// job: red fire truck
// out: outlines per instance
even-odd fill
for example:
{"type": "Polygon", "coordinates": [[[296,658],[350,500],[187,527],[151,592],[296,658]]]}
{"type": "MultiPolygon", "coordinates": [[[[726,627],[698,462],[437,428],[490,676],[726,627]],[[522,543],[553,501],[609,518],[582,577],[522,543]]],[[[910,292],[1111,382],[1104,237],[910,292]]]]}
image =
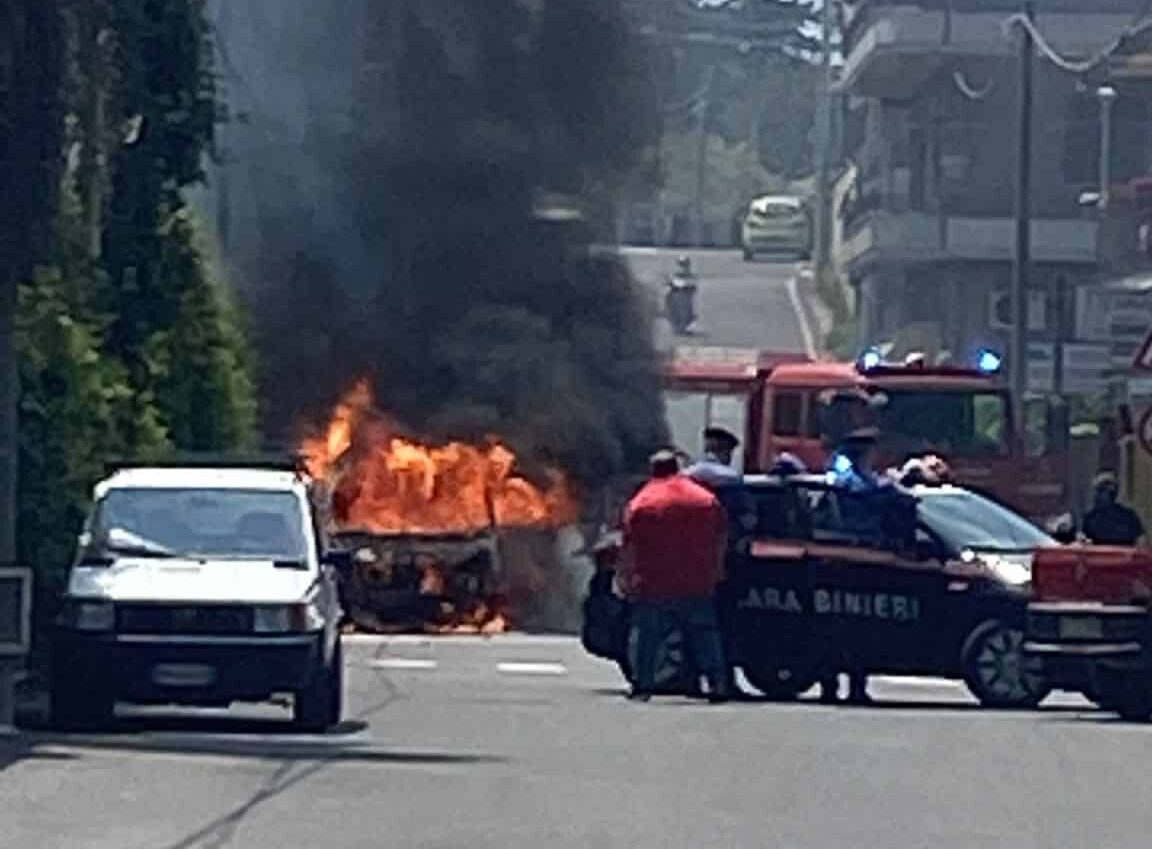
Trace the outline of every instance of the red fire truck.
{"type": "Polygon", "coordinates": [[[999,378],[999,357],[984,351],[973,366],[928,364],[920,357],[901,363],[885,363],[876,351],[868,351],[856,362],[815,361],[798,354],[726,348],[676,348],[665,363],[665,399],[671,434],[678,446],[693,453],[699,449],[700,432],[705,425],[722,426],[743,437],[744,448],[740,462],[746,472],[767,471],[778,453],[786,450],[802,459],[810,468],[824,468],[830,436],[826,399],[831,392],[854,391],[868,398],[873,422],[880,430],[880,460],[896,464],[912,454],[931,452],[946,457],[960,483],[986,492],[1033,518],[1047,519],[1067,510],[1067,423],[1060,421],[1060,408],[1038,398],[1024,404],[1028,427],[1017,421],[1010,393],[999,378]]]}

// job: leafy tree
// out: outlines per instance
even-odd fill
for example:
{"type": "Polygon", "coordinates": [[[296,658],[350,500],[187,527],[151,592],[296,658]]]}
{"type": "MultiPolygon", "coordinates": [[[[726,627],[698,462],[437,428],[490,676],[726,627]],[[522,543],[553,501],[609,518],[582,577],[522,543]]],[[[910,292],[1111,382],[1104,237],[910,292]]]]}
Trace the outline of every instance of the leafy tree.
{"type": "Polygon", "coordinates": [[[199,179],[217,115],[208,56],[202,0],[14,0],[0,8],[0,186],[5,214],[0,219],[0,285],[17,287],[16,340],[20,357],[19,557],[38,568],[43,602],[58,589],[91,488],[109,458],[154,456],[172,447],[225,448],[252,440],[254,413],[248,355],[238,320],[197,239],[180,191],[199,179]]]}
{"type": "Polygon", "coordinates": [[[116,5],[108,21],[116,40],[116,80],[112,95],[117,127],[129,128],[111,156],[109,198],[102,233],[102,258],[107,281],[101,306],[112,317],[107,336],[108,352],[124,360],[137,390],[153,397],[175,448],[201,450],[237,447],[252,442],[255,421],[248,358],[231,304],[212,277],[197,243],[182,191],[203,179],[203,160],[210,151],[220,110],[216,101],[209,36],[202,0],[142,0],[116,5]]]}

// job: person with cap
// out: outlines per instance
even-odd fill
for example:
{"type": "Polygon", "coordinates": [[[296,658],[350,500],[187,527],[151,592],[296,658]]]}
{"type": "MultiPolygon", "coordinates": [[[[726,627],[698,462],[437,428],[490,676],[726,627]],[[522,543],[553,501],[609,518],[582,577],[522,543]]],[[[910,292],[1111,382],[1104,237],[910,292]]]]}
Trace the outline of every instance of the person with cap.
{"type": "Polygon", "coordinates": [[[878,430],[872,426],[853,429],[843,437],[829,461],[827,471],[833,482],[838,486],[853,492],[869,492],[883,487],[890,479],[876,471],[874,461],[878,430]]]}
{"type": "Polygon", "coordinates": [[[742,482],[742,477],[732,464],[733,455],[740,442],[736,436],[724,428],[712,426],[704,429],[704,452],[702,458],[687,468],[685,474],[704,486],[713,487],[742,482]]]}
{"type": "Polygon", "coordinates": [[[683,634],[686,647],[707,684],[709,701],[726,701],[730,694],[730,681],[714,601],[715,590],[723,578],[727,535],[727,517],[714,493],[681,473],[675,452],[663,449],[650,458],[651,478],[626,506],[623,525],[624,545],[620,574],[621,586],[631,605],[632,632],[630,642],[634,647],[632,699],[647,700],[655,689],[656,659],[668,625],[673,622],[683,634]]]}
{"type": "Polygon", "coordinates": [[[1093,505],[1084,516],[1082,532],[1094,545],[1136,546],[1145,536],[1144,524],[1138,514],[1130,507],[1119,501],[1119,483],[1114,473],[1105,471],[1097,475],[1093,483],[1093,505]]]}
{"type": "MultiPolygon", "coordinates": [[[[875,470],[874,461],[875,449],[879,433],[877,428],[868,426],[854,428],[844,435],[828,463],[827,472],[833,485],[853,493],[868,494],[882,491],[891,480],[875,470]]],[[[863,505],[851,499],[841,503],[844,523],[870,529],[877,517],[876,511],[862,509],[863,505]]],[[[848,661],[849,691],[847,701],[851,704],[869,704],[872,700],[867,688],[867,674],[851,668],[848,661]]],[[[839,698],[839,675],[831,672],[820,681],[821,701],[834,704],[839,698]]]]}

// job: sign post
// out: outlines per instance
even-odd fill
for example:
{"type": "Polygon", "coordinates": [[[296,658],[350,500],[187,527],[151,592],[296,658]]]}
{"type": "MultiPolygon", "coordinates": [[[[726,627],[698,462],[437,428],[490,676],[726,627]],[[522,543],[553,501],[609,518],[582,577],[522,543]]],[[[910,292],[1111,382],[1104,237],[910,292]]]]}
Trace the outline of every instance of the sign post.
{"type": "Polygon", "coordinates": [[[13,725],[15,713],[14,685],[17,674],[21,672],[31,645],[31,632],[32,582],[30,569],[22,568],[0,568],[0,733],[13,725]]]}

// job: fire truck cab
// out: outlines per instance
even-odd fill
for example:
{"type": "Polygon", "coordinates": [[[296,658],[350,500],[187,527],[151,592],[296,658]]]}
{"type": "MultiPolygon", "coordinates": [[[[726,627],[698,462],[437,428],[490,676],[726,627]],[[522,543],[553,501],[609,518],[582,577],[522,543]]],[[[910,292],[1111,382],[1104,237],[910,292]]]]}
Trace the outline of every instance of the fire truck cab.
{"type": "Polygon", "coordinates": [[[767,472],[780,452],[790,452],[813,469],[824,468],[833,429],[827,415],[827,397],[834,392],[853,391],[867,398],[870,422],[880,429],[880,462],[897,465],[910,455],[932,452],[948,458],[958,482],[988,493],[1032,518],[1049,518],[1066,509],[1067,428],[1059,425],[1057,411],[1043,401],[1026,405],[1032,426],[1025,429],[1017,422],[1010,392],[999,380],[999,356],[983,351],[974,365],[929,365],[921,358],[902,363],[885,363],[876,351],[868,351],[856,362],[814,361],[802,355],[736,349],[682,348],[672,352],[665,369],[665,399],[671,434],[678,447],[697,451],[701,431],[708,425],[725,427],[743,438],[742,472],[767,472]]]}

